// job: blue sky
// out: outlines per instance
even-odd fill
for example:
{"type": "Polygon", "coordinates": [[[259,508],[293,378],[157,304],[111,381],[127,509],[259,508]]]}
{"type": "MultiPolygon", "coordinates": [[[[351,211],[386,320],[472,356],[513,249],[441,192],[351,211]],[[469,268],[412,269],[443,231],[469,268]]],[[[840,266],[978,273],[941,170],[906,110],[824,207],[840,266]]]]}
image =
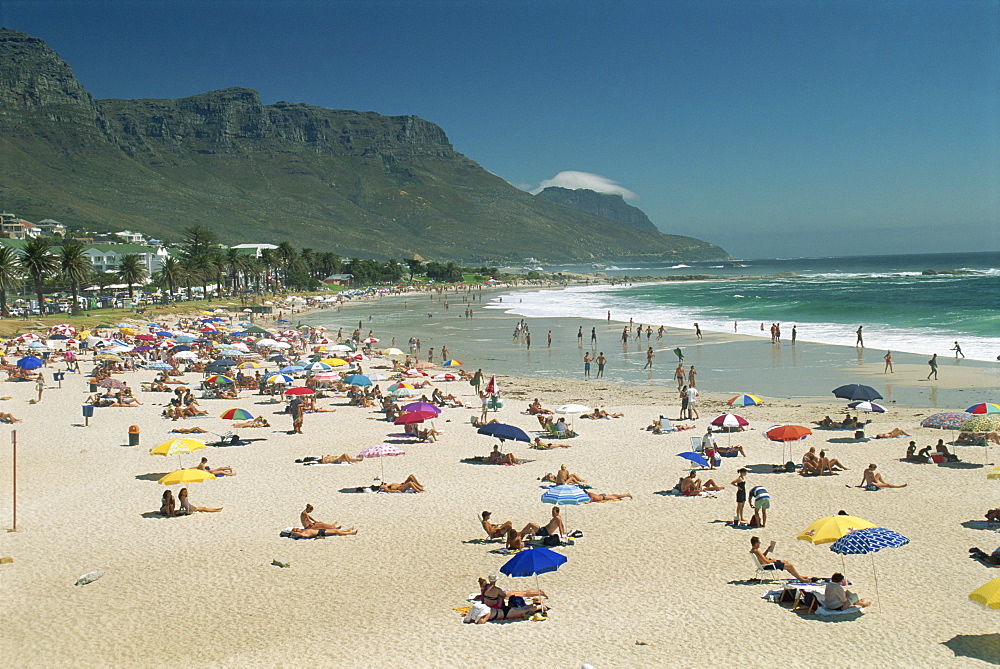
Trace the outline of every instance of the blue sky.
{"type": "Polygon", "coordinates": [[[335,108],[417,115],[442,125],[456,149],[513,184],[529,190],[565,171],[604,177],[558,178],[555,183],[605,183],[623,190],[665,232],[691,235],[714,242],[741,257],[1000,250],[998,104],[1000,13],[999,2],[740,1],[474,1],[184,2],[59,2],[0,0],[0,24],[43,38],[70,63],[84,86],[98,98],[180,97],[231,86],[255,87],[266,104],[282,100],[335,108]]]}

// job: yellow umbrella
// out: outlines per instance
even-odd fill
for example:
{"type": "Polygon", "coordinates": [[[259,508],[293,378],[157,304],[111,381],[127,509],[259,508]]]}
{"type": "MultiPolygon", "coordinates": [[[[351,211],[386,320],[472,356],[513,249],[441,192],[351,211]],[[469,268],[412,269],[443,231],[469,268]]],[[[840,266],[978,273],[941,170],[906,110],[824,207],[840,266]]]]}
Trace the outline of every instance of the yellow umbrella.
{"type": "Polygon", "coordinates": [[[348,365],[349,363],[343,359],[337,358],[328,358],[320,361],[324,363],[335,367],[340,366],[348,365]]]}
{"type": "Polygon", "coordinates": [[[259,369],[264,367],[256,362],[251,361],[247,361],[237,365],[237,369],[259,369]]]}
{"type": "Polygon", "coordinates": [[[205,443],[198,440],[187,438],[176,438],[163,443],[150,450],[150,454],[167,456],[174,455],[178,455],[179,460],[179,464],[182,464],[180,457],[183,453],[188,453],[208,447],[205,443]]]}
{"type": "Polygon", "coordinates": [[[1000,609],[1000,577],[987,583],[973,591],[969,596],[971,600],[982,604],[991,609],[1000,609]]]}
{"type": "Polygon", "coordinates": [[[102,360],[121,361],[122,359],[121,357],[115,354],[111,353],[102,353],[97,356],[97,358],[102,360]]]}
{"type": "Polygon", "coordinates": [[[997,468],[992,471],[988,473],[987,474],[987,479],[1000,479],[1000,468],[997,468]]]}
{"type": "Polygon", "coordinates": [[[383,355],[404,355],[403,351],[397,348],[388,348],[383,351],[383,355]]]}
{"type": "Polygon", "coordinates": [[[128,327],[122,327],[121,329],[120,327],[120,332],[127,335],[135,335],[136,333],[132,328],[128,327]]]}
{"type": "Polygon", "coordinates": [[[180,469],[167,474],[158,480],[158,484],[169,485],[186,485],[207,480],[215,479],[214,475],[204,470],[198,469],[180,469]]]}
{"type": "Polygon", "coordinates": [[[797,536],[797,540],[804,540],[814,544],[831,543],[836,541],[851,532],[860,529],[876,527],[873,523],[853,516],[845,515],[834,515],[816,521],[797,536]]]}

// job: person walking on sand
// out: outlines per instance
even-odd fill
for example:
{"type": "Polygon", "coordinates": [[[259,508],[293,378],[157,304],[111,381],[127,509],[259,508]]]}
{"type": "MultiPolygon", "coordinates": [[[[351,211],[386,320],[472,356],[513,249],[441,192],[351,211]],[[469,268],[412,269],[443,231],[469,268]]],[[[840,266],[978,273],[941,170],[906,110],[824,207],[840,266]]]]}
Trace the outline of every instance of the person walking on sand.
{"type": "Polygon", "coordinates": [[[36,403],[40,403],[42,398],[45,387],[45,378],[43,373],[39,373],[36,383],[37,398],[36,403]]]}
{"type": "Polygon", "coordinates": [[[292,434],[303,434],[302,429],[304,414],[304,410],[301,399],[297,396],[291,401],[289,406],[293,427],[292,434]]]}
{"type": "Polygon", "coordinates": [[[526,350],[530,351],[531,343],[531,337],[530,332],[526,332],[525,337],[526,346],[526,350]]]}
{"type": "Polygon", "coordinates": [[[652,368],[653,360],[655,354],[652,347],[649,347],[646,353],[646,363],[642,369],[652,368]]]}
{"type": "Polygon", "coordinates": [[[673,349],[673,351],[677,357],[679,362],[681,362],[684,360],[684,356],[681,347],[676,347],[678,348],[673,349]]]}
{"type": "Polygon", "coordinates": [[[891,350],[886,353],[884,357],[885,365],[883,373],[894,373],[893,369],[892,360],[891,350]]]}
{"type": "Polygon", "coordinates": [[[959,342],[955,341],[954,346],[951,350],[955,351],[955,356],[956,360],[960,355],[963,359],[966,357],[962,351],[961,346],[960,348],[959,342]]]}
{"type": "Polygon", "coordinates": [[[678,366],[675,370],[674,377],[677,382],[678,391],[681,392],[685,384],[686,377],[684,367],[682,362],[678,362],[678,366]]]}
{"type": "Polygon", "coordinates": [[[696,385],[696,375],[697,373],[694,365],[691,365],[690,369],[688,373],[688,384],[689,388],[694,388],[696,385]]]}
{"type": "Polygon", "coordinates": [[[589,379],[591,371],[591,358],[589,352],[585,353],[584,360],[584,373],[585,379],[589,379]]]}
{"type": "Polygon", "coordinates": [[[930,371],[926,379],[929,380],[933,374],[934,380],[938,380],[938,368],[937,355],[938,354],[934,353],[928,363],[930,367],[930,371]]]}
{"type": "Polygon", "coordinates": [[[863,335],[863,326],[859,326],[856,332],[857,339],[856,340],[855,346],[858,347],[864,348],[863,335]]]}
{"type": "Polygon", "coordinates": [[[596,360],[598,367],[597,374],[597,378],[603,378],[604,372],[605,367],[607,360],[603,353],[604,352],[600,352],[596,360]]]}
{"type": "Polygon", "coordinates": [[[699,323],[695,322],[694,325],[696,339],[703,339],[703,337],[702,333],[700,329],[699,323]]]}
{"type": "Polygon", "coordinates": [[[623,344],[623,347],[627,347],[630,335],[629,332],[629,327],[624,327],[621,337],[621,340],[623,344]]]}
{"type": "Polygon", "coordinates": [[[596,327],[592,327],[592,330],[590,339],[592,346],[596,346],[597,340],[596,327]]]}

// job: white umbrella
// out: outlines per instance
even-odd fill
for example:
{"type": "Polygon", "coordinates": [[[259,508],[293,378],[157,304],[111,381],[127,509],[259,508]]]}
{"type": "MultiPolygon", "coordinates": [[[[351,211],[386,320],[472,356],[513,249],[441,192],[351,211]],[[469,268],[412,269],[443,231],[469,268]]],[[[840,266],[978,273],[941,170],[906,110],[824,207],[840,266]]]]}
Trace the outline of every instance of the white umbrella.
{"type": "Polygon", "coordinates": [[[188,359],[188,360],[197,358],[197,354],[192,351],[183,351],[176,353],[173,357],[180,359],[188,359]]]}
{"type": "Polygon", "coordinates": [[[568,415],[577,414],[581,414],[590,412],[592,408],[579,404],[566,404],[555,409],[555,413],[568,415]]]}

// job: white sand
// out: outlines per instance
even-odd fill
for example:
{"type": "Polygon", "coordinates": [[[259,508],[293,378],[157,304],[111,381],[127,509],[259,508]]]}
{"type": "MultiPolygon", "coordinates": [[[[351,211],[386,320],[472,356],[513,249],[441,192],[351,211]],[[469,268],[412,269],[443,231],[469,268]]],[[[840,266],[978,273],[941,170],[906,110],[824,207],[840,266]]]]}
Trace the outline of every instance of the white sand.
{"type": "MultiPolygon", "coordinates": [[[[173,426],[198,426],[222,434],[230,424],[215,417],[172,423],[157,417],[166,394],[140,393],[141,409],[99,409],[87,429],[80,416],[86,376],[70,376],[59,391],[51,381],[41,404],[30,405],[34,384],[4,383],[0,395],[12,395],[0,408],[18,415],[18,532],[0,534],[0,554],[15,560],[0,567],[3,620],[0,655],[5,666],[434,666],[616,667],[749,664],[800,666],[979,666],[982,661],[956,655],[944,642],[968,634],[967,652],[1000,660],[1000,614],[969,602],[968,592],[1000,574],[966,558],[970,545],[992,551],[1000,541],[997,532],[962,527],[1000,502],[1000,481],[986,481],[984,470],[900,463],[907,439],[836,444],[844,432],[819,432],[793,449],[796,461],[810,444],[826,448],[853,471],[821,478],[751,473],[750,484],[765,484],[774,499],[767,528],[755,532],[807,575],[828,576],[842,567],[839,555],[794,539],[812,520],[844,510],[904,534],[912,543],[875,555],[882,607],[854,620],[803,617],[759,598],[769,586],[746,582],[754,573],[748,550],[752,531],[727,528],[735,507],[732,487],[711,500],[660,496],[685,470],[678,454],[723,406],[708,392],[695,431],[657,437],[642,430],[657,414],[677,411],[672,392],[654,388],[619,388],[598,382],[502,380],[507,405],[497,416],[535,433],[535,418],[518,414],[534,396],[550,407],[566,402],[598,403],[627,414],[621,420],[575,421],[581,435],[569,450],[533,451],[518,443],[510,449],[533,462],[513,468],[460,463],[460,459],[489,452],[493,442],[468,425],[472,410],[450,409],[435,424],[446,433],[437,443],[403,445],[406,455],[385,460],[386,479],[397,482],[413,472],[429,491],[421,495],[349,494],[339,490],[369,484],[380,469],[375,460],[349,466],[304,467],[292,461],[305,455],[355,453],[397,431],[368,410],[343,406],[335,413],[306,415],[305,436],[287,435],[291,422],[258,396],[203,403],[214,417],[232,405],[263,412],[275,427],[239,432],[268,441],[184,456],[187,467],[207,453],[212,465],[232,465],[239,475],[190,486],[193,504],[224,507],[224,512],[164,520],[155,514],[163,488],[144,475],[176,470],[177,459],[148,455],[173,426]],[[549,516],[537,478],[562,464],[589,480],[598,492],[632,493],[635,500],[564,508],[568,526],[585,531],[575,547],[560,549],[570,560],[558,571],[540,577],[553,607],[549,621],[463,626],[455,608],[507,559],[480,542],[479,512],[491,509],[497,522],[543,521],[549,516]],[[318,519],[360,528],[358,536],[296,541],[278,537],[309,501],[318,519]],[[909,482],[909,488],[871,493],[854,488],[868,462],[876,462],[888,482],[909,482]],[[77,576],[98,568],[107,574],[88,586],[74,587],[77,576]],[[142,427],[141,447],[125,448],[130,423],[142,427]],[[270,565],[272,558],[292,564],[287,570],[270,565]]],[[[839,400],[811,404],[741,408],[756,430],[735,436],[751,457],[727,460],[711,477],[728,485],[738,466],[778,462],[781,449],[759,433],[778,421],[803,423],[841,410],[839,400]]],[[[902,410],[876,419],[868,434],[900,425],[925,445],[956,434],[915,428],[924,411],[902,410]]],[[[848,556],[846,574],[863,598],[875,599],[871,558],[848,556]]],[[[0,448],[0,518],[10,527],[10,446],[0,448]]],[[[456,381],[441,387],[473,399],[469,384],[456,381]]],[[[505,588],[533,587],[533,579],[500,578],[505,588]]],[[[982,462],[983,449],[958,449],[961,456],[982,462]]],[[[124,375],[134,388],[151,373],[124,375]]]]}

